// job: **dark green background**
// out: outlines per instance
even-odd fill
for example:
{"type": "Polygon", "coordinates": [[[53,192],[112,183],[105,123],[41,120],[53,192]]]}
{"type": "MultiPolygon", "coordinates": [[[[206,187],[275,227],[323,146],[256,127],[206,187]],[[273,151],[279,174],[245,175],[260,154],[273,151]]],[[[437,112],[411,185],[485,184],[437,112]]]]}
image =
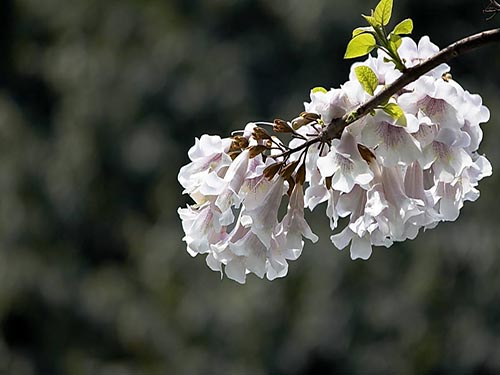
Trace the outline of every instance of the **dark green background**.
{"type": "MultiPolygon", "coordinates": [[[[175,178],[195,137],[204,133],[227,135],[252,120],[290,119],[300,112],[312,86],[337,87],[347,79],[350,62],[341,59],[352,29],[363,24],[360,14],[369,12],[376,2],[345,0],[168,0],[164,1],[114,0],[0,0],[0,374],[189,374],[451,373],[500,373],[500,269],[498,169],[500,162],[500,46],[493,45],[452,62],[454,78],[472,92],[479,92],[493,113],[481,149],[493,163],[494,175],[480,183],[482,196],[476,204],[467,203],[457,221],[420,234],[416,240],[376,250],[369,261],[350,261],[348,251],[340,252],[329,243],[328,222],[322,206],[309,216],[312,226],[321,239],[315,246],[307,243],[301,259],[291,263],[288,277],[271,282],[251,276],[243,287],[209,270],[202,257],[193,259],[186,253],[176,209],[188,202],[175,178]]],[[[441,47],[465,36],[499,24],[500,16],[487,24],[481,11],[487,1],[452,0],[396,0],[395,19],[414,18],[414,37],[428,35],[441,47]]]]}

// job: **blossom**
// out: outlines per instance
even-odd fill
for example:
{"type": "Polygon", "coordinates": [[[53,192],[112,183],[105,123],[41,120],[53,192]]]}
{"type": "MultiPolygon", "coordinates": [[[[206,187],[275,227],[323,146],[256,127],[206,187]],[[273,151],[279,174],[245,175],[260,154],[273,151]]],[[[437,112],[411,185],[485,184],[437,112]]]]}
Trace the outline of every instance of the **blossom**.
{"type": "MultiPolygon", "coordinates": [[[[377,148],[376,152],[385,166],[393,166],[399,163],[409,164],[421,157],[421,150],[417,140],[409,133],[408,129],[415,126],[409,125],[403,127],[397,124],[395,119],[381,111],[369,119],[363,130],[361,137],[363,144],[371,148],[377,148]]],[[[407,121],[411,123],[417,123],[418,121],[415,116],[408,114],[406,116],[407,121]]],[[[416,127],[418,130],[418,123],[416,127]]]]}
{"type": "Polygon", "coordinates": [[[324,90],[311,91],[310,97],[312,102],[304,104],[306,112],[319,114],[325,123],[329,123],[333,120],[331,119],[340,117],[346,113],[350,106],[348,101],[348,97],[344,90],[338,89],[332,89],[328,91],[324,90]]]}
{"type": "MultiPolygon", "coordinates": [[[[479,95],[470,93],[448,75],[449,65],[443,64],[417,79],[366,116],[358,119],[333,137],[327,133],[328,126],[341,117],[356,113],[356,109],[371,97],[357,77],[355,69],[361,65],[368,66],[376,76],[372,89],[376,94],[402,74],[387,57],[386,52],[380,51],[377,56],[353,65],[348,81],[334,89],[313,89],[303,111],[293,121],[253,122],[230,138],[202,135],[188,152],[190,162],[179,170],[178,180],[194,203],[178,210],[184,232],[187,252],[192,256],[204,254],[209,268],[240,283],[245,283],[248,273],[271,280],[288,275],[288,261],[301,257],[306,239],[314,243],[318,240],[304,214],[305,207],[312,211],[323,203],[332,233],[330,237],[333,246],[341,250],[348,247],[351,259],[369,259],[375,246],[390,247],[396,242],[414,239],[422,231],[434,228],[442,221],[453,221],[457,219],[465,202],[477,200],[480,194],[478,188],[480,180],[492,174],[492,168],[487,158],[477,152],[483,136],[481,124],[489,120],[490,114],[479,95]],[[279,139],[285,132],[292,138],[287,144],[279,139]],[[398,114],[387,110],[388,105],[399,109],[398,114]]],[[[412,67],[438,52],[439,48],[424,36],[417,44],[409,38],[403,38],[398,52],[406,67],[412,67]]]]}
{"type": "MultiPolygon", "coordinates": [[[[401,45],[398,50],[398,52],[407,67],[412,67],[424,61],[439,52],[439,47],[431,42],[428,36],[424,36],[419,40],[418,45],[410,37],[403,38],[401,45]]],[[[429,72],[430,73],[426,73],[434,78],[440,78],[445,73],[449,72],[450,69],[448,65],[443,63],[429,72]]]]}
{"type": "Polygon", "coordinates": [[[369,168],[367,163],[361,156],[357,148],[356,140],[348,132],[344,132],[340,140],[333,140],[329,153],[325,156],[318,158],[317,164],[320,172],[323,177],[332,177],[332,188],[341,192],[347,193],[351,191],[355,184],[363,185],[368,183],[374,177],[369,168]]]}
{"type": "Polygon", "coordinates": [[[203,203],[205,196],[211,193],[217,194],[217,190],[213,191],[210,183],[212,178],[216,178],[217,174],[221,169],[230,165],[231,160],[227,153],[231,143],[230,139],[222,139],[218,136],[203,135],[200,139],[195,139],[195,145],[188,151],[188,155],[192,162],[181,168],[178,175],[178,179],[181,185],[185,188],[184,193],[188,194],[198,203],[203,203]]]}
{"type": "MultiPolygon", "coordinates": [[[[269,279],[286,276],[288,269],[288,260],[295,260],[300,256],[304,244],[302,236],[314,242],[318,239],[304,219],[304,198],[302,185],[296,184],[290,197],[287,212],[283,218],[279,221],[278,213],[285,188],[290,186],[284,178],[278,175],[271,179],[264,176],[265,169],[272,164],[270,157],[266,160],[259,154],[251,158],[249,149],[236,150],[235,140],[206,135],[197,140],[188,154],[192,162],[181,168],[178,178],[185,191],[195,200],[194,204],[178,210],[185,234],[184,238],[189,255],[207,254],[206,263],[211,269],[225,274],[229,278],[241,283],[245,282],[247,273],[253,273],[261,278],[265,276],[269,279]],[[232,160],[229,152],[237,152],[232,160]]],[[[255,124],[246,127],[244,136],[250,138],[255,124]]],[[[261,146],[254,138],[248,145],[261,146]]]]}
{"type": "Polygon", "coordinates": [[[304,217],[304,198],[302,185],[300,183],[295,185],[291,194],[288,207],[288,210],[281,223],[282,228],[281,231],[287,233],[285,246],[289,249],[297,250],[301,251],[303,245],[302,236],[310,240],[314,243],[319,239],[312,231],[304,217]]]}

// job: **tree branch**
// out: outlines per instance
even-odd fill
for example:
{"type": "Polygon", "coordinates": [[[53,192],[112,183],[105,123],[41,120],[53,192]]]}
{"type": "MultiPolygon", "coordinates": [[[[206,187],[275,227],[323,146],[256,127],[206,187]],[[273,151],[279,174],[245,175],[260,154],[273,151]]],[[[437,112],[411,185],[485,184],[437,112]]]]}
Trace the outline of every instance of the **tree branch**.
{"type": "MultiPolygon", "coordinates": [[[[361,105],[352,113],[348,113],[341,118],[335,119],[330,123],[325,131],[327,138],[331,139],[340,137],[345,127],[367,115],[378,106],[389,100],[391,96],[395,94],[409,84],[439,65],[479,47],[480,47],[492,42],[500,42],[500,28],[482,32],[465,38],[450,45],[420,64],[404,70],[402,76],[395,81],[365,103],[361,105]]],[[[324,139],[324,135],[318,137],[318,141],[324,139]]]]}

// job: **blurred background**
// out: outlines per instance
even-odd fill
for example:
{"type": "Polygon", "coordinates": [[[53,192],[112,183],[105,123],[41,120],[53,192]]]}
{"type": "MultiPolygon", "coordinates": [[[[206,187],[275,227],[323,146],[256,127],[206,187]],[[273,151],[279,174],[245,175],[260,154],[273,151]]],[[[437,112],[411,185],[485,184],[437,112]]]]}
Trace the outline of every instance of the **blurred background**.
{"type": "MultiPolygon", "coordinates": [[[[0,0],[0,374],[245,374],[396,373],[500,373],[500,196],[498,192],[500,173],[500,47],[495,44],[451,62],[453,77],[469,91],[480,94],[492,113],[481,149],[492,162],[495,174],[480,184],[482,196],[476,203],[467,203],[457,221],[420,234],[416,240],[376,249],[368,262],[350,260],[348,251],[340,252],[330,244],[328,222],[322,207],[308,217],[321,240],[315,245],[307,243],[300,261],[290,263],[289,276],[271,283],[251,275],[243,287],[209,270],[203,257],[191,258],[186,252],[177,208],[189,202],[177,181],[178,169],[187,162],[187,150],[202,133],[226,135],[253,120],[291,119],[301,111],[312,86],[337,87],[346,80],[351,62],[342,59],[352,29],[363,24],[361,15],[377,3],[358,0],[41,0],[0,0]]],[[[481,11],[489,1],[451,0],[395,0],[394,20],[413,17],[415,39],[427,34],[440,47],[473,33],[500,25],[500,16],[487,23],[481,11]]]]}

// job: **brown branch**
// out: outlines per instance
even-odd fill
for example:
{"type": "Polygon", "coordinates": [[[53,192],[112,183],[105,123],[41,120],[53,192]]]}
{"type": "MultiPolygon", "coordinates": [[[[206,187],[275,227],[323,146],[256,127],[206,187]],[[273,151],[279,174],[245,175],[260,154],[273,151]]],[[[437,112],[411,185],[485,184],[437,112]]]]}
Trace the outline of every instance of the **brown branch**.
{"type": "MultiPolygon", "coordinates": [[[[375,109],[378,106],[389,100],[391,96],[395,94],[409,84],[439,65],[448,61],[455,57],[492,42],[500,42],[500,28],[482,32],[465,38],[450,45],[425,61],[413,67],[406,69],[399,78],[365,103],[361,105],[353,112],[346,114],[341,118],[335,119],[330,123],[325,131],[327,138],[331,139],[340,137],[345,127],[365,116],[375,109]]],[[[316,142],[318,142],[325,137],[318,136],[316,142]]]]}
{"type": "Polygon", "coordinates": [[[320,141],[325,141],[329,140],[326,137],[326,132],[320,133],[317,137],[311,138],[306,141],[295,148],[291,149],[288,150],[278,155],[272,156],[276,158],[281,157],[286,158],[290,156],[292,154],[299,151],[309,147],[314,144],[320,141]]]}

